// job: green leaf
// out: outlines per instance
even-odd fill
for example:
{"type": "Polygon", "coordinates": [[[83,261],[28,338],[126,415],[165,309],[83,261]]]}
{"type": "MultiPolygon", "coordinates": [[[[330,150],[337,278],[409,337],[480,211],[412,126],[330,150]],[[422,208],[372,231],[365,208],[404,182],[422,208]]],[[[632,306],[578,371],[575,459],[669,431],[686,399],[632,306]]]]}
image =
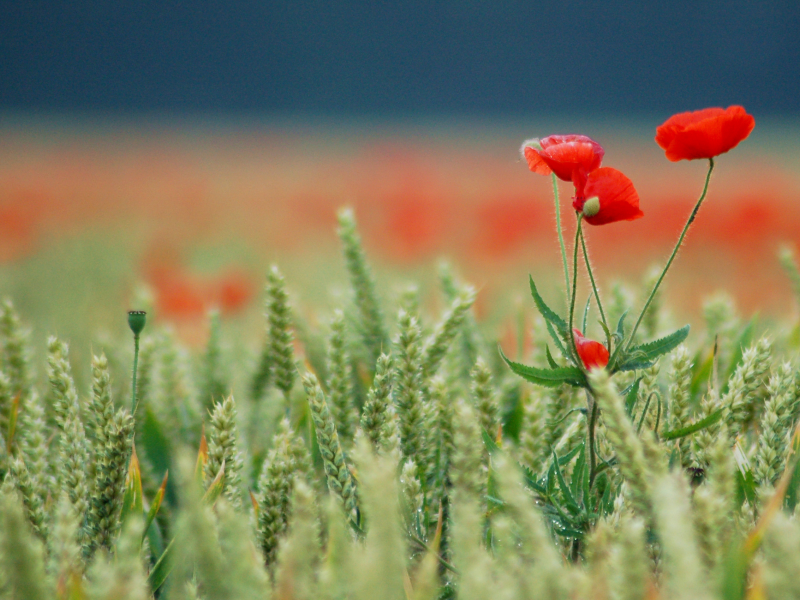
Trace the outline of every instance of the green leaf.
{"type": "Polygon", "coordinates": [[[631,371],[645,369],[651,367],[654,363],[651,361],[643,361],[634,359],[630,359],[614,368],[614,372],[627,371],[631,371]]]}
{"type": "Polygon", "coordinates": [[[220,469],[206,491],[202,499],[203,503],[209,506],[213,506],[221,494],[224,488],[225,459],[223,459],[220,469]]]}
{"type": "Polygon", "coordinates": [[[660,339],[636,346],[630,349],[628,354],[634,356],[639,360],[648,361],[652,361],[674,349],[684,341],[688,335],[690,326],[686,326],[660,339]]]}
{"type": "Polygon", "coordinates": [[[161,506],[165,493],[168,477],[168,472],[166,472],[162,481],[161,485],[156,493],[145,518],[145,524],[143,532],[143,540],[147,535],[151,525],[153,522],[161,506]]]}
{"type": "Polygon", "coordinates": [[[134,443],[125,482],[122,507],[121,511],[120,520],[123,522],[132,515],[139,517],[144,515],[142,483],[140,466],[134,443]]]}
{"type": "Polygon", "coordinates": [[[724,409],[720,408],[701,420],[691,425],[664,433],[661,437],[665,440],[668,441],[681,438],[706,428],[716,423],[721,420],[724,413],[724,409]]]}
{"type": "Polygon", "coordinates": [[[568,353],[561,339],[553,327],[551,323],[546,321],[546,326],[551,337],[561,353],[564,358],[568,359],[571,357],[571,353],[568,353]]]}
{"type": "Polygon", "coordinates": [[[557,387],[563,384],[567,384],[577,387],[586,387],[586,383],[585,376],[581,370],[575,367],[562,367],[554,369],[542,369],[514,362],[507,358],[500,348],[500,353],[503,359],[508,365],[514,373],[531,382],[540,385],[548,387],[557,387]]]}
{"type": "Polygon", "coordinates": [[[150,572],[148,580],[151,590],[154,594],[164,583],[174,567],[174,547],[175,539],[173,538],[169,543],[150,572]]]}
{"type": "Polygon", "coordinates": [[[549,308],[539,294],[531,275],[529,276],[530,288],[533,299],[538,309],[547,322],[548,321],[553,324],[562,336],[566,336],[568,329],[568,325],[559,315],[549,308]]]}
{"type": "MultiPolygon", "coordinates": [[[[137,441],[141,441],[142,448],[147,461],[156,473],[169,471],[171,467],[171,458],[172,454],[170,442],[162,426],[156,417],[151,407],[145,405],[141,436],[137,435],[137,441]]],[[[174,485],[171,481],[166,491],[167,502],[173,505],[176,499],[174,485]]],[[[144,407],[140,406],[139,411],[144,407]]]]}
{"type": "Polygon", "coordinates": [[[626,411],[627,415],[632,418],[634,409],[638,399],[638,395],[640,384],[642,380],[642,377],[637,378],[629,388],[625,401],[626,411]]]}
{"type": "Polygon", "coordinates": [[[615,334],[618,338],[621,341],[625,339],[625,331],[624,322],[628,312],[626,309],[622,314],[618,321],[615,334]]]}
{"type": "Polygon", "coordinates": [[[692,378],[690,388],[691,396],[696,397],[699,393],[703,384],[709,381],[713,370],[714,358],[714,349],[712,346],[704,357],[701,349],[693,359],[692,378]]]}
{"type": "Polygon", "coordinates": [[[559,366],[553,358],[549,350],[549,345],[546,345],[545,350],[546,348],[546,356],[549,366],[553,369],[559,368],[559,366]]]}
{"type": "Polygon", "coordinates": [[[483,441],[490,455],[494,454],[500,451],[500,448],[485,429],[481,428],[481,432],[483,441]]]}

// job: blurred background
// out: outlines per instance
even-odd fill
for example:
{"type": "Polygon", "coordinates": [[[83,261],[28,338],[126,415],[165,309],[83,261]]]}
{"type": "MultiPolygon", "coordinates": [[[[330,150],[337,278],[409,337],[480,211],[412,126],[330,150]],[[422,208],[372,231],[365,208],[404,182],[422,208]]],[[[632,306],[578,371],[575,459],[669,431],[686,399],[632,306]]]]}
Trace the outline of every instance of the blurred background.
{"type": "MultiPolygon", "coordinates": [[[[402,281],[435,282],[437,264],[444,259],[479,289],[479,316],[501,322],[514,305],[527,306],[527,274],[552,282],[550,292],[556,298],[560,265],[550,179],[532,174],[518,156],[523,139],[558,133],[584,133],[605,146],[605,164],[626,172],[639,191],[645,219],[588,230],[588,239],[602,288],[618,280],[637,282],[668,254],[702,186],[706,163],[669,163],[653,140],[655,127],[675,112],[741,103],[756,118],[756,130],[739,148],[719,159],[709,197],[664,289],[674,313],[696,320],[704,297],[721,289],[734,298],[742,314],[793,315],[792,292],[775,256],[779,245],[800,242],[800,2],[652,2],[491,2],[475,0],[380,2],[112,2],[5,2],[0,10],[0,294],[12,296],[26,320],[42,332],[78,339],[88,329],[116,334],[125,330],[121,310],[152,305],[157,320],[173,323],[187,343],[203,342],[207,310],[218,306],[227,322],[256,337],[265,269],[275,261],[282,267],[298,307],[335,306],[346,282],[335,233],[337,208],[354,206],[367,251],[388,297],[402,281]]],[[[567,223],[570,187],[563,185],[562,202],[567,223]]]]}

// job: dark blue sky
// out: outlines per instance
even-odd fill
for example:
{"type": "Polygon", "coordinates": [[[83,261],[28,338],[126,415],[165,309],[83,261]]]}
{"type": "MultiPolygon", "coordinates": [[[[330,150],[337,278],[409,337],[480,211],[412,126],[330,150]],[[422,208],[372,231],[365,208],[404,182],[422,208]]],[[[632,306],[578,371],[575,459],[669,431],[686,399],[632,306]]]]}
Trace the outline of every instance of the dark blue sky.
{"type": "Polygon", "coordinates": [[[800,115],[800,2],[737,0],[721,2],[673,1],[537,1],[465,0],[353,1],[227,2],[144,0],[0,0],[0,110],[27,113],[250,113],[294,116],[311,115],[356,116],[452,114],[501,116],[540,113],[663,113],[715,105],[743,104],[751,113],[800,115]]]}

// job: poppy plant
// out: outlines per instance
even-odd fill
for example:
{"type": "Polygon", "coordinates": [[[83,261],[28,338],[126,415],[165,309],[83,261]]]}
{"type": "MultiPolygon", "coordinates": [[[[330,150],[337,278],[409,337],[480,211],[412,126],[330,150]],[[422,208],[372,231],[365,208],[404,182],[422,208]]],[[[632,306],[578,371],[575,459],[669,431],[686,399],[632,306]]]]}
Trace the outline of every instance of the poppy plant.
{"type": "Polygon", "coordinates": [[[748,114],[742,106],[731,106],[726,109],[716,107],[690,112],[686,112],[674,115],[656,129],[655,140],[661,148],[665,150],[666,156],[670,161],[701,159],[710,159],[729,151],[750,135],[755,125],[754,117],[748,114]]]}
{"type": "Polygon", "coordinates": [[[578,355],[586,369],[589,370],[596,368],[603,368],[609,363],[609,352],[607,348],[599,342],[585,338],[577,328],[573,329],[575,345],[578,355]]]}

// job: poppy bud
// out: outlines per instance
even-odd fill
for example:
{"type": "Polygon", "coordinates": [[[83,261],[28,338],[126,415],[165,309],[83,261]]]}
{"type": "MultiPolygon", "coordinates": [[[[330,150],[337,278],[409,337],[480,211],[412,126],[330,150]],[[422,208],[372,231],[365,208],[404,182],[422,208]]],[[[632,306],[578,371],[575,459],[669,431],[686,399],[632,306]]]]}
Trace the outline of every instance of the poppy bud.
{"type": "Polygon", "coordinates": [[[598,214],[600,210],[600,202],[599,197],[595,196],[586,200],[583,206],[582,212],[585,217],[592,217],[598,214]]]}

